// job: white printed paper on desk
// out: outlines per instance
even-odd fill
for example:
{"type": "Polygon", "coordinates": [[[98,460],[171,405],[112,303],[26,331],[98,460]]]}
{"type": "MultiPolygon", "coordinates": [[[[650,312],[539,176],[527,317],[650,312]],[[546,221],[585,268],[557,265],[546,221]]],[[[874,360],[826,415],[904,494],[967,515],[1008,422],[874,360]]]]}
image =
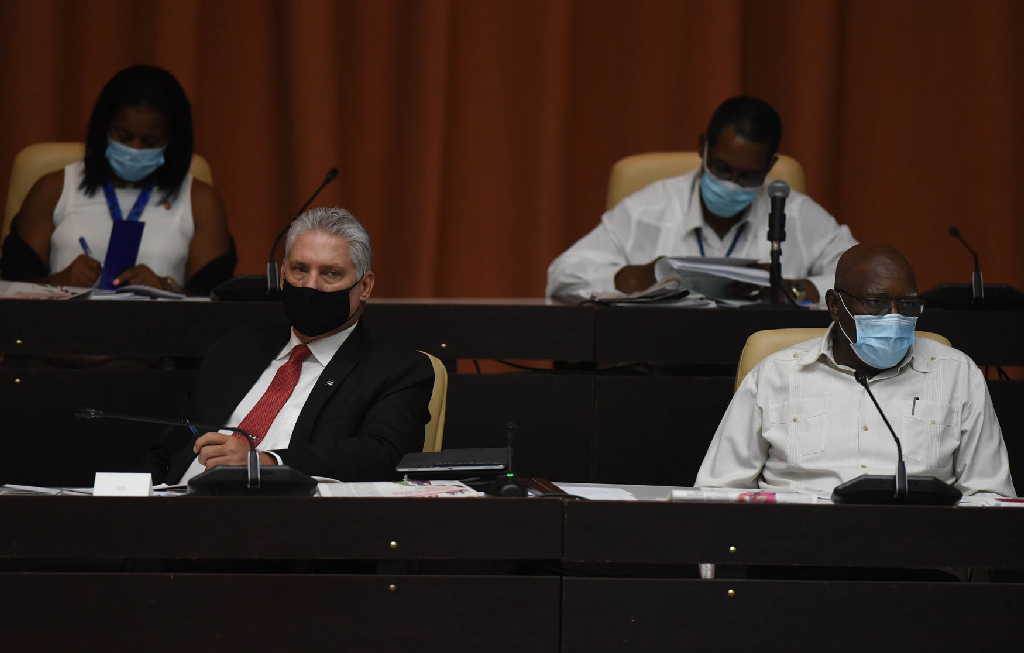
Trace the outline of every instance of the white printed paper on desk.
{"type": "Polygon", "coordinates": [[[150,473],[108,473],[96,472],[93,490],[93,496],[150,496],[152,492],[152,479],[150,473]]]}
{"type": "Polygon", "coordinates": [[[0,299],[28,299],[37,300],[70,299],[87,295],[92,289],[85,287],[63,286],[23,282],[0,281],[0,299]]]}
{"type": "Polygon", "coordinates": [[[395,482],[358,482],[318,483],[319,496],[330,497],[366,498],[371,497],[439,498],[448,497],[478,497],[484,495],[459,481],[444,480],[424,481],[408,481],[395,482]]]}

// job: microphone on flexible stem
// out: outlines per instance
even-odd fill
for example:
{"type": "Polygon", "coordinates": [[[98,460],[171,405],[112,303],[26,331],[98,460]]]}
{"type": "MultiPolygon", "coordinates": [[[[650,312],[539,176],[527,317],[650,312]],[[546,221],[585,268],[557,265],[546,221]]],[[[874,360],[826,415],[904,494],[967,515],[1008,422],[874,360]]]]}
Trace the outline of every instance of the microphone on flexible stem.
{"type": "Polygon", "coordinates": [[[896,470],[894,499],[901,501],[905,499],[908,493],[907,482],[906,469],[901,442],[881,408],[868,385],[867,376],[862,370],[855,373],[855,380],[864,388],[871,399],[889,431],[897,447],[897,466],[896,470]]]}
{"type": "Polygon", "coordinates": [[[222,300],[237,301],[253,301],[273,299],[280,294],[280,281],[278,268],[275,262],[275,254],[281,241],[284,237],[296,217],[306,210],[326,186],[337,177],[339,173],[338,168],[334,167],[328,171],[320,184],[310,197],[292,217],[281,231],[275,237],[267,258],[265,276],[253,275],[245,275],[232,278],[222,283],[211,291],[211,297],[222,300]]]}
{"type": "Polygon", "coordinates": [[[836,503],[871,504],[955,505],[962,496],[961,491],[933,476],[907,476],[901,441],[896,434],[868,385],[867,376],[864,372],[858,370],[855,374],[856,381],[863,386],[884,422],[896,444],[898,460],[895,477],[882,475],[862,475],[836,486],[831,499],[836,503]]]}
{"type": "Polygon", "coordinates": [[[949,235],[956,239],[966,248],[973,258],[974,268],[972,273],[971,286],[971,300],[972,304],[980,304],[984,303],[984,284],[978,255],[976,251],[968,245],[957,227],[951,226],[948,230],[949,235]]]}
{"type": "Polygon", "coordinates": [[[274,294],[280,290],[279,271],[275,261],[276,251],[281,241],[291,226],[292,221],[304,212],[327,185],[337,177],[339,172],[337,167],[332,167],[326,174],[323,180],[309,198],[293,216],[285,227],[275,237],[267,258],[267,295],[274,294]]]}
{"type": "Polygon", "coordinates": [[[187,428],[196,433],[199,429],[211,432],[225,430],[242,435],[249,446],[244,484],[239,483],[238,471],[244,468],[240,466],[223,466],[208,470],[194,477],[187,483],[194,494],[298,494],[309,495],[316,486],[312,478],[287,466],[260,466],[254,436],[243,429],[231,426],[195,424],[187,419],[166,419],[107,412],[92,408],[81,408],[74,411],[76,419],[107,419],[187,428]],[[261,469],[274,476],[269,484],[264,483],[261,469]]]}
{"type": "Polygon", "coordinates": [[[781,243],[786,240],[785,223],[785,206],[790,190],[788,184],[781,180],[775,180],[769,184],[767,189],[771,204],[767,237],[770,244],[770,285],[773,304],[779,304],[796,303],[784,287],[781,269],[781,243]]]}

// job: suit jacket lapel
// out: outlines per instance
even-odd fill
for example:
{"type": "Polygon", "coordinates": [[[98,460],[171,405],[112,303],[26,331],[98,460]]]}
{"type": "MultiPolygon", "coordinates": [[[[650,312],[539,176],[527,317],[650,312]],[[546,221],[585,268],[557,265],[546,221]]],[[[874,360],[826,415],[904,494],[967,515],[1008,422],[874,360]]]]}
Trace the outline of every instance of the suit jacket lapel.
{"type": "MultiPolygon", "coordinates": [[[[290,335],[290,330],[281,331],[268,331],[257,343],[257,355],[247,356],[238,362],[234,371],[223,378],[223,386],[219,394],[219,399],[212,413],[215,423],[226,424],[235,409],[259,378],[273,359],[285,345],[290,335]]],[[[228,426],[237,426],[236,423],[228,426]]]]}
{"type": "Polygon", "coordinates": [[[359,362],[365,350],[367,339],[364,333],[364,328],[360,322],[339,350],[334,355],[319,377],[300,413],[291,437],[291,442],[305,442],[310,441],[314,424],[324,405],[344,383],[347,377],[359,362]]]}

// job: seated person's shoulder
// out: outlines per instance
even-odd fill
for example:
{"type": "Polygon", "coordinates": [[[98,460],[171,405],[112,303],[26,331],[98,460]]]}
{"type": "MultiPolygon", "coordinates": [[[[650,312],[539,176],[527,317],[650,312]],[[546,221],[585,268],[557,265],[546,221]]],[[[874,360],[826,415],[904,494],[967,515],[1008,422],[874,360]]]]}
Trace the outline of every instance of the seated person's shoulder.
{"type": "Polygon", "coordinates": [[[814,355],[820,352],[823,338],[824,336],[810,338],[779,350],[767,355],[762,359],[761,364],[783,365],[790,366],[796,365],[806,362],[808,356],[814,355]]]}
{"type": "Polygon", "coordinates": [[[914,350],[914,355],[922,357],[927,363],[960,366],[975,367],[973,360],[962,351],[933,339],[925,336],[919,336],[915,339],[914,350]]]}
{"type": "Polygon", "coordinates": [[[64,170],[59,170],[42,176],[33,184],[25,198],[16,220],[20,221],[37,217],[48,217],[56,206],[63,191],[64,181],[64,170]]]}

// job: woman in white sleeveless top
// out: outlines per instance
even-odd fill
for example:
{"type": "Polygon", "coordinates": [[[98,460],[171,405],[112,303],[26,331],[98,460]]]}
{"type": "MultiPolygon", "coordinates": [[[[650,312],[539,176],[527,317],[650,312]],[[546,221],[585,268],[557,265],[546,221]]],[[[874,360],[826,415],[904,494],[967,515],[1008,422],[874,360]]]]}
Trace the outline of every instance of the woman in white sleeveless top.
{"type": "Polygon", "coordinates": [[[91,286],[99,279],[116,219],[144,222],[135,266],[126,269],[114,281],[115,286],[139,284],[165,289],[203,293],[233,274],[235,255],[221,200],[214,188],[190,175],[193,137],[190,105],[181,86],[169,72],[150,66],[133,66],[118,73],[103,88],[89,120],[85,159],[41,178],[31,189],[13,223],[11,235],[4,245],[4,276],[64,285],[91,286]]]}

